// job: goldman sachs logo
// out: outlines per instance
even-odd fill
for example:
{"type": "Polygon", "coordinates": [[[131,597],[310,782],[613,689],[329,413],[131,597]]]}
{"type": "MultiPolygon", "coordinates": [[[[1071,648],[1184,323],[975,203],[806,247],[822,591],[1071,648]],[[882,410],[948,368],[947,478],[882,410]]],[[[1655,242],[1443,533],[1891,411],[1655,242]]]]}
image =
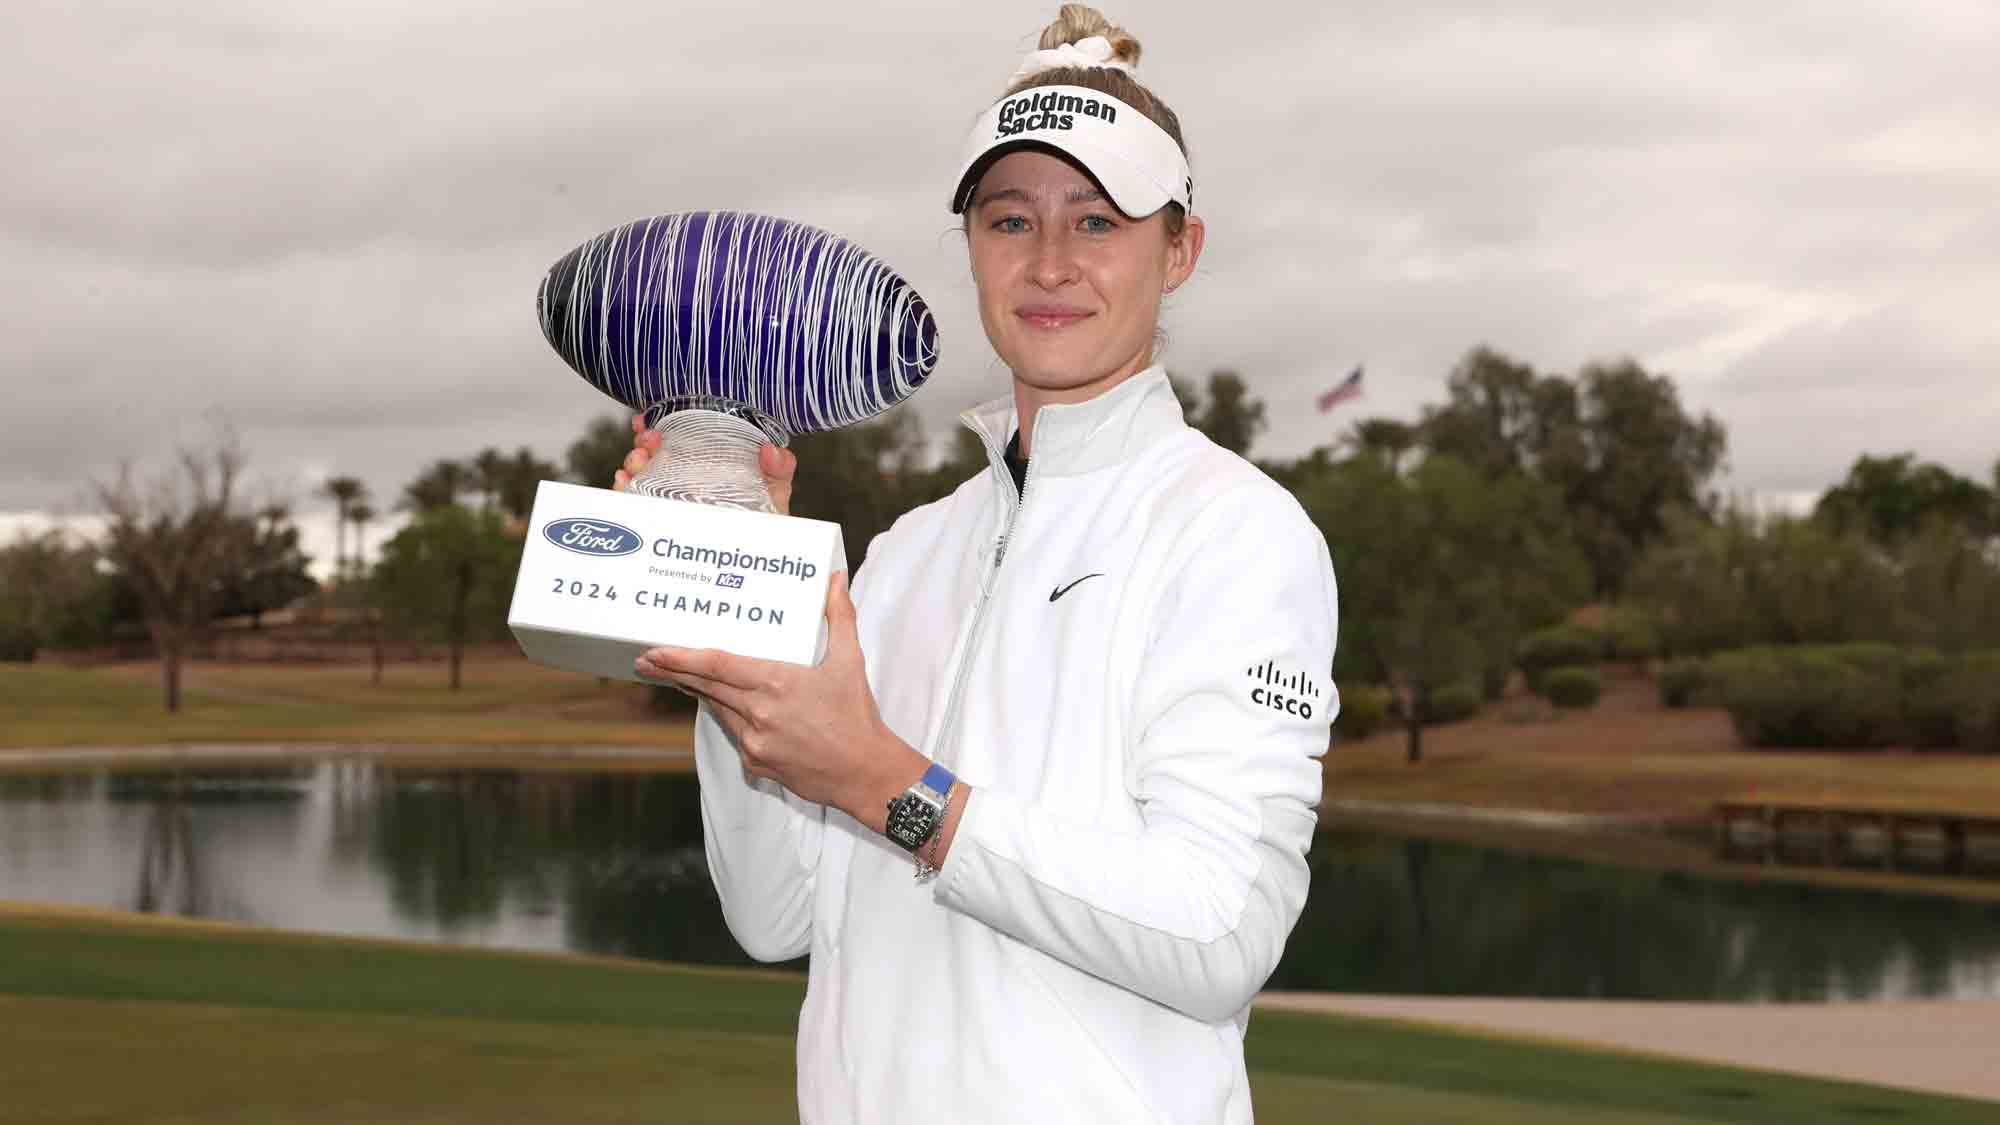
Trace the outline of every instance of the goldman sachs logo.
{"type": "Polygon", "coordinates": [[[1076,117],[1081,116],[1100,119],[1106,123],[1115,123],[1117,108],[1093,98],[1053,92],[1027,94],[1004,102],[1000,109],[996,138],[1014,135],[1027,131],[1046,129],[1071,130],[1074,126],[1076,117]]]}
{"type": "Polygon", "coordinates": [[[578,554],[605,557],[623,556],[637,552],[643,544],[637,533],[618,524],[607,521],[578,518],[560,518],[545,524],[542,534],[554,545],[578,554]]]}

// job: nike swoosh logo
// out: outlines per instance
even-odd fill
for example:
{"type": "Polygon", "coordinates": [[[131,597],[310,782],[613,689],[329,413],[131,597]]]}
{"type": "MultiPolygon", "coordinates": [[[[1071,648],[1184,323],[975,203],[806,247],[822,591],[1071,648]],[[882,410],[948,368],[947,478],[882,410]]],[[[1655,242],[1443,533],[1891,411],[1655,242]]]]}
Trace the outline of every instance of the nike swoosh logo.
{"type": "Polygon", "coordinates": [[[1059,587],[1053,590],[1049,598],[1051,604],[1056,601],[1078,585],[1090,578],[1103,576],[1101,572],[1086,575],[1074,581],[1067,585],[1059,587]]]}

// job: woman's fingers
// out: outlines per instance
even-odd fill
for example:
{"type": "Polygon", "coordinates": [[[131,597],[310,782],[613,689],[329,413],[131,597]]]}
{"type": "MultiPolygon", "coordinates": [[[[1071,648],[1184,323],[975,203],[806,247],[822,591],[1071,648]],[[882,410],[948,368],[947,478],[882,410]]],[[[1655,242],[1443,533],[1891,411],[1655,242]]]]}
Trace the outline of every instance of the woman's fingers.
{"type": "Polygon", "coordinates": [[[797,464],[796,455],[767,441],[759,450],[759,465],[766,482],[767,490],[777,510],[783,514],[789,514],[789,506],[797,464]]]}

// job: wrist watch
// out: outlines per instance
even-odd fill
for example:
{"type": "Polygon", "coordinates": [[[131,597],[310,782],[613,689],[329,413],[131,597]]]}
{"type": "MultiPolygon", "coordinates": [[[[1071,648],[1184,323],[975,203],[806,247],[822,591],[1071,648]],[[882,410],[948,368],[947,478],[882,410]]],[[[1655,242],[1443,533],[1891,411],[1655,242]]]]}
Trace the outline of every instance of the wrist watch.
{"type": "Polygon", "coordinates": [[[940,763],[933,762],[920,780],[887,804],[888,813],[884,833],[901,848],[915,855],[942,825],[948,795],[957,778],[940,763]]]}

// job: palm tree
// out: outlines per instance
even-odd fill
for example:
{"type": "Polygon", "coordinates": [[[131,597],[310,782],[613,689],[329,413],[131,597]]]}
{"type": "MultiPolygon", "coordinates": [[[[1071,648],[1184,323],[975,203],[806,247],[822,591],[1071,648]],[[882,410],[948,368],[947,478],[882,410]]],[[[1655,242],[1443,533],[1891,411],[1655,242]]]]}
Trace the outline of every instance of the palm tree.
{"type": "Polygon", "coordinates": [[[379,686],[382,680],[384,658],[382,640],[378,618],[372,604],[371,588],[368,582],[365,555],[365,527],[377,514],[370,505],[364,503],[353,506],[348,515],[355,526],[355,575],[362,580],[360,584],[363,600],[362,610],[367,624],[371,651],[372,683],[379,686]]]}
{"type": "Polygon", "coordinates": [[[346,559],[345,534],[352,506],[365,498],[367,493],[366,487],[358,478],[344,476],[327,479],[321,486],[321,494],[334,500],[337,507],[337,541],[335,575],[337,583],[344,576],[346,559]]]}
{"type": "Polygon", "coordinates": [[[348,510],[348,519],[355,527],[355,540],[353,554],[353,568],[357,577],[366,577],[365,544],[365,527],[377,514],[371,506],[365,503],[357,503],[348,510]]]}
{"type": "Polygon", "coordinates": [[[419,513],[451,506],[457,503],[459,495],[466,490],[470,482],[470,474],[462,463],[449,460],[441,460],[435,463],[414,481],[405,486],[401,507],[419,513]]]}
{"type": "Polygon", "coordinates": [[[490,508],[496,497],[502,490],[508,471],[508,461],[505,455],[495,447],[488,447],[475,456],[470,466],[477,490],[482,494],[482,507],[490,508]]]}
{"type": "Polygon", "coordinates": [[[555,465],[537,458],[528,447],[521,447],[506,461],[500,480],[499,500],[502,510],[514,519],[525,520],[531,512],[540,481],[560,479],[560,469],[555,465]]]}

